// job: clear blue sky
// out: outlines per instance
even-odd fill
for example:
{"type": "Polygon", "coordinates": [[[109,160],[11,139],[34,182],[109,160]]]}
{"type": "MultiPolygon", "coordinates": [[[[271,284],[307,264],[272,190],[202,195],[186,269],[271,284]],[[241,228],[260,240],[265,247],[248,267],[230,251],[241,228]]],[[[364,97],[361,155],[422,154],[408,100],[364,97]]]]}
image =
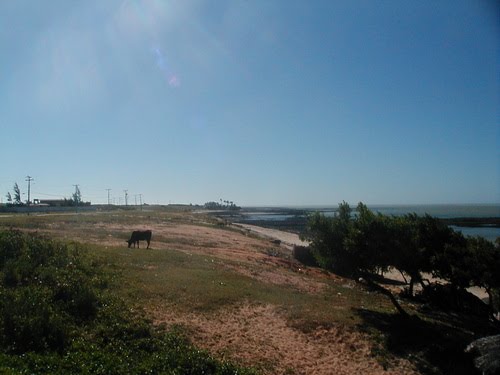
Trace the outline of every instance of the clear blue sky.
{"type": "Polygon", "coordinates": [[[131,204],[139,193],[147,203],[203,203],[221,198],[243,205],[334,205],[342,201],[376,204],[463,203],[500,203],[500,67],[500,8],[498,0],[437,1],[225,0],[114,0],[58,1],[6,0],[0,2],[0,193],[4,202],[15,181],[27,192],[26,175],[33,176],[32,198],[69,197],[78,183],[84,200],[105,204],[108,187],[117,204],[127,188],[131,204]]]}

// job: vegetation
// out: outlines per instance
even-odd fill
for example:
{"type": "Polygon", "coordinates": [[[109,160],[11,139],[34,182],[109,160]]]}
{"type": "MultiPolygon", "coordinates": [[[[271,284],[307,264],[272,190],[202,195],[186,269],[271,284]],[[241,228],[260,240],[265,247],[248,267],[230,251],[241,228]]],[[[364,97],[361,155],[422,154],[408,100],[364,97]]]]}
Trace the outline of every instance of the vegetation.
{"type": "Polygon", "coordinates": [[[228,200],[224,200],[220,199],[220,203],[214,201],[208,202],[204,204],[204,208],[210,210],[229,210],[236,211],[242,209],[233,202],[228,200]]]}
{"type": "Polygon", "coordinates": [[[132,313],[131,309],[108,290],[112,279],[93,258],[89,257],[86,249],[77,244],[67,244],[17,231],[2,231],[0,235],[0,373],[13,373],[62,374],[69,373],[124,374],[155,373],[182,374],[247,374],[253,371],[238,368],[230,363],[220,362],[193,347],[178,334],[154,329],[148,322],[132,313]]]}
{"type": "Polygon", "coordinates": [[[17,182],[16,182],[13,187],[13,190],[14,196],[9,192],[7,192],[6,197],[7,201],[7,205],[22,205],[21,196],[21,192],[17,182]]]}
{"type": "Polygon", "coordinates": [[[379,312],[368,309],[359,309],[359,315],[363,320],[362,329],[373,333],[375,340],[380,340],[381,345],[373,351],[383,364],[386,353],[410,358],[420,372],[427,374],[475,374],[472,357],[463,352],[470,342],[481,337],[496,334],[500,331],[498,321],[492,318],[491,312],[499,312],[500,268],[500,240],[496,240],[496,245],[480,237],[465,237],[449,228],[444,222],[427,215],[422,217],[412,214],[401,217],[391,217],[372,213],[362,202],[358,205],[356,213],[352,213],[348,204],[344,202],[339,205],[339,214],[333,218],[316,213],[310,216],[303,238],[311,241],[310,251],[320,266],[334,272],[365,281],[369,286],[389,297],[399,314],[379,312]],[[396,297],[380,282],[385,280],[377,273],[389,268],[399,270],[403,276],[408,278],[408,289],[402,295],[409,298],[413,308],[396,297]],[[485,288],[489,296],[489,306],[465,290],[473,285],[485,288]],[[443,285],[423,280],[426,273],[449,283],[443,285]],[[413,286],[416,282],[422,286],[422,292],[415,296],[413,286]]]}
{"type": "Polygon", "coordinates": [[[21,196],[20,189],[17,183],[17,181],[14,185],[14,204],[22,204],[21,200],[21,196]]]}
{"type": "MultiPolygon", "coordinates": [[[[81,192],[78,186],[79,185],[75,185],[75,191],[69,199],[65,198],[61,200],[56,200],[58,206],[66,207],[83,206],[90,206],[92,202],[83,202],[81,192]]],[[[22,206],[26,205],[21,201],[21,192],[19,186],[16,181],[13,187],[13,195],[8,191],[6,195],[7,202],[7,206],[22,206]]],[[[54,199],[49,201],[54,202],[54,199]]],[[[28,205],[32,202],[28,202],[27,201],[28,205]]]]}
{"type": "MultiPolygon", "coordinates": [[[[230,229],[216,226],[217,221],[211,216],[170,207],[154,208],[150,207],[142,211],[121,209],[108,211],[73,214],[28,215],[0,215],[0,228],[20,228],[24,230],[50,233],[50,237],[87,243],[83,245],[63,242],[61,246],[68,248],[70,254],[78,249],[82,264],[91,264],[89,276],[97,282],[92,289],[98,297],[97,314],[86,319],[77,319],[62,350],[9,352],[0,344],[0,373],[55,373],[74,372],[103,373],[114,364],[118,373],[144,373],[150,368],[158,373],[175,373],[171,370],[157,370],[148,361],[156,355],[173,363],[177,360],[162,355],[170,350],[169,338],[182,344],[180,357],[190,356],[188,348],[194,349],[181,336],[191,333],[190,316],[201,316],[208,321],[227,312],[237,311],[240,304],[270,304],[277,307],[289,325],[308,335],[327,327],[345,327],[349,330],[368,332],[373,341],[372,353],[382,364],[393,367],[395,358],[409,359],[422,374],[474,374],[473,361],[463,349],[476,338],[500,332],[497,327],[486,319],[463,312],[468,298],[462,294],[462,313],[450,308],[457,301],[450,291],[428,283],[426,271],[420,271],[421,281],[415,280],[417,284],[424,283],[428,294],[418,294],[411,299],[396,297],[409,318],[397,313],[387,298],[359,283],[300,266],[271,251],[269,241],[264,241],[251,251],[270,253],[278,266],[228,259],[213,251],[214,243],[203,239],[202,233],[216,231],[224,238],[230,229]],[[157,226],[152,251],[139,251],[119,245],[130,235],[129,228],[138,226],[157,226]],[[150,322],[138,317],[144,310],[151,319],[162,320],[163,314],[173,314],[180,318],[181,335],[156,329],[150,322]],[[286,277],[299,277],[304,284],[320,282],[323,287],[313,292],[290,284],[273,284],[268,282],[268,270],[286,277]],[[200,236],[181,237],[173,228],[178,225],[201,226],[200,236]],[[155,351],[148,352],[138,343],[151,341],[166,344],[155,351]],[[76,363],[76,370],[70,370],[70,363],[76,363]]],[[[404,233],[410,238],[417,231],[415,225],[408,226],[390,216],[382,223],[390,225],[388,234],[398,234],[392,241],[398,246],[406,242],[408,251],[433,236],[423,236],[413,244],[403,239],[404,233]]],[[[374,282],[386,285],[375,266],[374,271],[353,272],[352,277],[371,277],[374,282]]],[[[311,246],[294,252],[313,264],[319,258],[311,246]]],[[[356,227],[360,232],[380,224],[371,224],[380,217],[366,212],[365,220],[356,227]]],[[[351,250],[365,239],[378,237],[373,234],[363,236],[359,232],[345,248],[351,250]]],[[[222,358],[234,358],[228,343],[228,348],[216,353],[222,358]]],[[[434,220],[414,219],[424,228],[432,228],[434,220]]],[[[57,311],[62,303],[46,301],[50,311],[57,311]]],[[[252,363],[275,374],[273,364],[252,363]]],[[[400,257],[401,267],[411,265],[411,259],[400,257]]],[[[353,210],[350,214],[351,226],[360,215],[353,210]]],[[[189,367],[179,366],[177,373],[189,373],[189,367]]],[[[368,261],[362,261],[363,269],[370,269],[368,261]]],[[[424,261],[417,269],[427,269],[424,261]]],[[[493,293],[493,300],[498,302],[498,295],[493,293]]],[[[202,358],[212,358],[201,352],[202,358]]],[[[2,283],[2,291],[8,288],[2,283]]],[[[369,253],[367,246],[362,252],[369,253]]]]}
{"type": "Polygon", "coordinates": [[[310,217],[303,238],[311,242],[312,253],[320,266],[334,272],[356,278],[363,277],[373,286],[380,289],[380,285],[374,283],[376,273],[392,267],[409,277],[408,296],[413,297],[413,283],[420,283],[424,291],[430,292],[429,283],[425,284],[422,276],[425,272],[449,282],[450,290],[460,302],[466,288],[473,286],[484,287],[488,293],[492,310],[498,311],[498,301],[494,300],[500,288],[500,247],[480,237],[465,237],[460,233],[454,231],[441,221],[428,215],[420,217],[412,213],[401,218],[372,213],[363,203],[358,204],[356,216],[352,214],[350,206],[344,202],[339,205],[338,215],[334,217],[327,217],[317,212],[310,217]]]}

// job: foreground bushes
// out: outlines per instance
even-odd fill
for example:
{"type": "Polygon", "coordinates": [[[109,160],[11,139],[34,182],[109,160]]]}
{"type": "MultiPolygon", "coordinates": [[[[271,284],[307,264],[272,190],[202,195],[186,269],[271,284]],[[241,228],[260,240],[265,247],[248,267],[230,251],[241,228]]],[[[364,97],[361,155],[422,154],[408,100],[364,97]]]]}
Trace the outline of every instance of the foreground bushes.
{"type": "Polygon", "coordinates": [[[133,315],[123,303],[112,296],[108,288],[109,277],[87,254],[84,248],[76,244],[66,244],[16,231],[0,232],[0,373],[65,374],[69,373],[118,374],[164,373],[169,374],[246,374],[252,371],[238,368],[231,364],[217,361],[204,352],[197,350],[177,334],[158,331],[145,321],[133,315]]]}

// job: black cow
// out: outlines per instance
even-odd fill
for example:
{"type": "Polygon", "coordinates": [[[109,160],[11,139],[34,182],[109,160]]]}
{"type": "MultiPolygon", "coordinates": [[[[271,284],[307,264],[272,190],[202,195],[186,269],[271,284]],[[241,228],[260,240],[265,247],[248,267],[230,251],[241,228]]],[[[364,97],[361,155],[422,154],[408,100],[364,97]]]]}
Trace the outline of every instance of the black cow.
{"type": "Polygon", "coordinates": [[[143,240],[147,241],[147,248],[149,248],[152,235],[152,231],[150,230],[147,230],[143,231],[133,231],[130,239],[125,241],[128,243],[128,247],[129,249],[133,243],[135,249],[135,245],[137,242],[137,246],[139,249],[139,240],[143,240]]]}

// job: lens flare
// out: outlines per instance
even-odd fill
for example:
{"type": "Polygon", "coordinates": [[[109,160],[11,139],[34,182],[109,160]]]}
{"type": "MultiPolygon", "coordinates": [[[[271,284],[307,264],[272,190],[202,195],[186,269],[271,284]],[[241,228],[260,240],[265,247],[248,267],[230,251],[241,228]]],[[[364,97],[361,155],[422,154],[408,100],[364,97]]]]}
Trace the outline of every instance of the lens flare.
{"type": "Polygon", "coordinates": [[[157,66],[164,76],[170,87],[176,88],[180,86],[180,81],[177,75],[170,70],[167,63],[165,56],[159,47],[153,47],[152,51],[153,51],[157,66]]]}

